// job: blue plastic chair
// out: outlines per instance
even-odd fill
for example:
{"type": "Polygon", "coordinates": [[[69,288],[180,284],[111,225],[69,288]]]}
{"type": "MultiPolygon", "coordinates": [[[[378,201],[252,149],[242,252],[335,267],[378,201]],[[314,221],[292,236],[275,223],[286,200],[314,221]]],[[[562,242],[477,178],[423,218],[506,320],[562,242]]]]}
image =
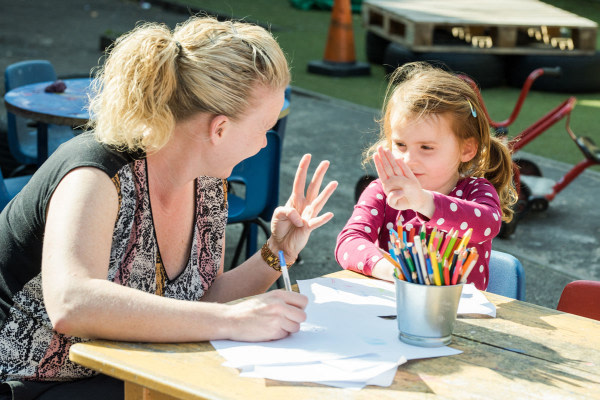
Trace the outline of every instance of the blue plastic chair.
{"type": "Polygon", "coordinates": [[[270,221],[273,211],[278,206],[279,190],[279,179],[281,152],[281,139],[277,132],[272,130],[267,132],[267,146],[254,156],[243,161],[234,168],[228,180],[230,184],[243,184],[245,188],[245,195],[236,194],[236,186],[228,194],[229,209],[228,214],[228,224],[240,223],[244,225],[241,237],[237,245],[232,262],[232,267],[236,267],[244,242],[246,246],[246,259],[257,251],[257,235],[259,226],[269,238],[271,230],[265,221],[270,221]]]}
{"type": "Polygon", "coordinates": [[[4,179],[1,170],[0,173],[0,213],[15,195],[30,181],[31,175],[8,178],[4,179]]]}
{"type": "Polygon", "coordinates": [[[525,273],[522,265],[518,259],[510,254],[494,250],[492,250],[489,265],[489,282],[487,291],[496,294],[523,301],[525,300],[525,273]]]}
{"type": "MultiPolygon", "coordinates": [[[[10,152],[17,162],[23,165],[36,164],[40,165],[44,160],[38,160],[37,145],[37,129],[31,125],[31,121],[7,112],[7,138],[10,152]]],[[[57,78],[54,68],[50,62],[43,60],[33,60],[15,63],[8,66],[5,71],[5,90],[8,91],[29,84],[48,81],[55,81],[57,78]]],[[[48,125],[48,156],[61,144],[74,137],[73,129],[67,126],[48,125]]]]}

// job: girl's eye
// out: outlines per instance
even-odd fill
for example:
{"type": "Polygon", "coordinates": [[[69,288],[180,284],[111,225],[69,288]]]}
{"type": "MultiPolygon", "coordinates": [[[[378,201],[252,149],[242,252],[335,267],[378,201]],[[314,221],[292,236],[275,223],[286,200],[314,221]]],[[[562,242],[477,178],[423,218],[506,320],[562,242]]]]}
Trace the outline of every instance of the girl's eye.
{"type": "Polygon", "coordinates": [[[396,146],[400,148],[402,148],[406,147],[404,143],[400,142],[396,142],[396,146]]]}
{"type": "Polygon", "coordinates": [[[433,147],[425,145],[424,146],[423,144],[422,149],[427,150],[433,150],[433,147]]]}

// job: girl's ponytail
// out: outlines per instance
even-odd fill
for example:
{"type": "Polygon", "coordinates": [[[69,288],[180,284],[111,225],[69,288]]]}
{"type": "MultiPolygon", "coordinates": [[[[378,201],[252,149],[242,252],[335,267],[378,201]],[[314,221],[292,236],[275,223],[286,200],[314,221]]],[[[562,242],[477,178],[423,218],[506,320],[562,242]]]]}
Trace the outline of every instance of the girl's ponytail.
{"type": "Polygon", "coordinates": [[[489,149],[488,166],[483,176],[494,186],[498,193],[502,210],[502,219],[508,223],[513,217],[514,212],[512,206],[517,202],[517,194],[513,182],[513,167],[512,158],[509,150],[505,144],[497,137],[491,135],[489,149]]]}

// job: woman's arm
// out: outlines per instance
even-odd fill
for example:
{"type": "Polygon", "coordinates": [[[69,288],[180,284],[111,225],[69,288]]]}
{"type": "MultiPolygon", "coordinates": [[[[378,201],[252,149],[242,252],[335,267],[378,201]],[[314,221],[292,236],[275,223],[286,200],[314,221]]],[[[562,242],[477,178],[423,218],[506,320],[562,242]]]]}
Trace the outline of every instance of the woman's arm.
{"type": "MultiPolygon", "coordinates": [[[[334,216],[330,212],[318,215],[337,186],[337,182],[330,182],[321,192],[320,188],[329,165],[327,161],[320,162],[305,192],[306,179],[311,157],[305,154],[299,164],[296,174],[291,195],[285,206],[276,208],[271,223],[272,236],[268,239],[267,244],[273,253],[277,254],[279,250],[283,250],[287,264],[295,261],[298,254],[306,244],[312,231],[329,221],[334,216]]],[[[202,300],[207,301],[214,301],[223,302],[264,292],[273,284],[280,274],[268,265],[262,258],[259,251],[239,266],[223,274],[219,275],[202,300]]]]}
{"type": "Polygon", "coordinates": [[[116,284],[107,280],[111,242],[118,205],[117,193],[111,180],[102,171],[92,168],[79,168],[67,174],[55,191],[48,207],[42,261],[43,292],[46,309],[55,330],[66,335],[83,337],[138,341],[194,341],[214,339],[267,340],[280,338],[299,329],[299,323],[305,319],[306,297],[296,293],[271,293],[234,305],[227,305],[169,299],[116,284]]]}

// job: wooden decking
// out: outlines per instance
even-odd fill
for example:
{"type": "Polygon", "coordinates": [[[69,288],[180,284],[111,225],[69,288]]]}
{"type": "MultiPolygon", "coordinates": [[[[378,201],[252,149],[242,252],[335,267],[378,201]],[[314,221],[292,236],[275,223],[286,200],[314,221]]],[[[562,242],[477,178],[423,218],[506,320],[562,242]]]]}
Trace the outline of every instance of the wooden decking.
{"type": "Polygon", "coordinates": [[[414,51],[434,51],[479,52],[506,54],[589,54],[595,52],[597,26],[595,22],[536,0],[364,0],[362,4],[363,22],[367,29],[385,38],[403,45],[414,51]]]}

